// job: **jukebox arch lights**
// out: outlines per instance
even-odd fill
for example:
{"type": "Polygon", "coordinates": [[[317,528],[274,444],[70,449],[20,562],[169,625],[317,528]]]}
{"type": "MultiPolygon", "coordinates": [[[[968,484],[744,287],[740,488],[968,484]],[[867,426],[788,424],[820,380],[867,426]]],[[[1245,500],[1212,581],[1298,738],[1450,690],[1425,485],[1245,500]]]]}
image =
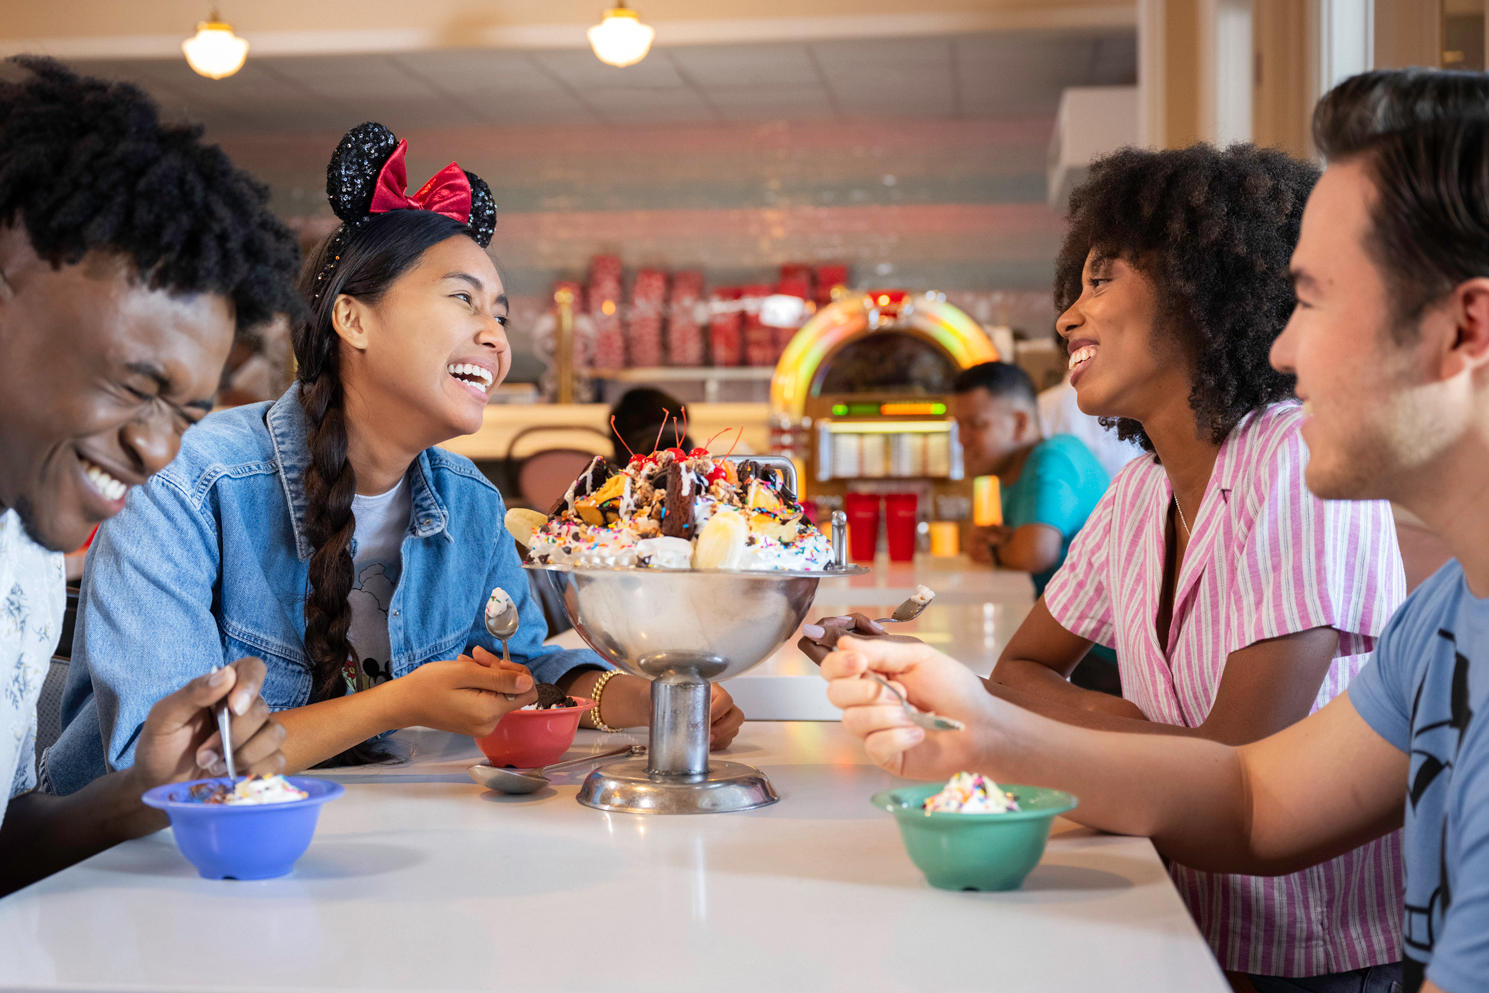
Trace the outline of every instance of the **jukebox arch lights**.
{"type": "Polygon", "coordinates": [[[865,295],[853,294],[821,308],[789,342],[778,363],[771,383],[771,409],[798,418],[803,417],[813,384],[826,359],[854,340],[881,328],[896,327],[916,331],[939,346],[962,368],[999,359],[998,351],[982,328],[966,313],[932,294],[912,296],[901,291],[872,291],[865,295]]]}

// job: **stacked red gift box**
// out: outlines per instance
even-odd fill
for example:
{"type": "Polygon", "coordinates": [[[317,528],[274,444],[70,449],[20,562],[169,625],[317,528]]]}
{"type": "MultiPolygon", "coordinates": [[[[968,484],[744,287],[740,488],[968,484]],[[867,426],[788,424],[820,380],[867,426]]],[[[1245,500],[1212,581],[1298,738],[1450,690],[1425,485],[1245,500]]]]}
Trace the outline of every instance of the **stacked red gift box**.
{"type": "Polygon", "coordinates": [[[775,341],[776,329],[761,323],[761,307],[765,298],[771,294],[773,289],[770,285],[758,284],[741,287],[741,306],[744,347],[744,364],[757,367],[774,365],[776,360],[775,341]]]}
{"type": "Polygon", "coordinates": [[[703,294],[704,278],[701,271],[686,270],[674,273],[668,312],[666,346],[669,363],[674,366],[696,367],[704,364],[704,340],[697,313],[698,305],[703,294]]]}
{"type": "MultiPolygon", "coordinates": [[[[789,264],[781,266],[781,279],[775,290],[778,294],[800,298],[805,301],[814,301],[813,276],[811,267],[803,264],[789,264]]],[[[797,329],[793,328],[775,328],[774,360],[778,361],[797,329]]],[[[838,270],[844,267],[833,267],[838,270]]]]}
{"type": "Polygon", "coordinates": [[[626,365],[625,344],[619,305],[622,292],[622,265],[619,257],[610,254],[592,257],[587,296],[588,309],[594,326],[594,343],[593,363],[596,368],[621,368],[626,365]]]}
{"type": "Polygon", "coordinates": [[[711,365],[718,367],[740,366],[742,357],[742,341],[741,337],[742,317],[740,306],[741,289],[737,287],[716,287],[711,292],[709,298],[711,365]]]}
{"type": "Polygon", "coordinates": [[[655,367],[663,364],[663,342],[662,331],[663,311],[667,290],[667,273],[654,269],[642,269],[637,272],[632,290],[629,318],[625,326],[626,356],[629,365],[637,367],[655,367]]]}
{"type": "Polygon", "coordinates": [[[715,287],[705,295],[703,274],[695,270],[680,271],[671,276],[661,269],[637,270],[628,301],[624,307],[624,272],[618,255],[593,256],[584,299],[593,341],[576,342],[576,366],[601,369],[666,366],[769,367],[776,364],[798,328],[769,326],[761,318],[762,302],[771,295],[793,296],[806,302],[802,310],[806,316],[845,293],[848,269],[838,265],[812,267],[802,264],[782,265],[779,283],[715,287]]]}

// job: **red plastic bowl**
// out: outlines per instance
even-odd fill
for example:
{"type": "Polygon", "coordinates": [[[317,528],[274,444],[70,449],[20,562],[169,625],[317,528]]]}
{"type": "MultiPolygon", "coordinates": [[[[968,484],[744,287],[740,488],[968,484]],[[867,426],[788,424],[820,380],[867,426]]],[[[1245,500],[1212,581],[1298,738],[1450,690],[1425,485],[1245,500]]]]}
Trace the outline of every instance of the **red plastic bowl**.
{"type": "Polygon", "coordinates": [[[572,744],[582,714],[595,706],[595,701],[585,698],[575,698],[577,706],[544,710],[513,710],[504,715],[492,734],[474,740],[493,767],[533,768],[557,762],[572,744]]]}

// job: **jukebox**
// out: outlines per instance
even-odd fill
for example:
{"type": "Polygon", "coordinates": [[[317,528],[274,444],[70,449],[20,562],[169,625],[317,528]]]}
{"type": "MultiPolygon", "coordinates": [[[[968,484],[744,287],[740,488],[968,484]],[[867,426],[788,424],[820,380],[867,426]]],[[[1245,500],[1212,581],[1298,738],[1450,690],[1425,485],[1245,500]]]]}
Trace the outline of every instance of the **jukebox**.
{"type": "Polygon", "coordinates": [[[971,481],[964,478],[956,425],[949,410],[953,379],[963,369],[1000,358],[991,340],[976,322],[936,292],[914,294],[900,290],[877,290],[862,294],[851,293],[819,310],[790,341],[776,368],[771,391],[771,451],[795,460],[805,496],[819,512],[840,508],[847,493],[916,492],[920,519],[965,519],[972,491],[971,481]]]}

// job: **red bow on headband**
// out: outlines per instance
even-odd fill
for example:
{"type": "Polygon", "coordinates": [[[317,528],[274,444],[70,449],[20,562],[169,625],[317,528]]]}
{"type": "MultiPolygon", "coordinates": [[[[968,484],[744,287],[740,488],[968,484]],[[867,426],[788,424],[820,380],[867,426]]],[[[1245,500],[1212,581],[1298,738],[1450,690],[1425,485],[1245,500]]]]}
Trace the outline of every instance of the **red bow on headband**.
{"type": "Polygon", "coordinates": [[[370,212],[375,214],[400,209],[422,209],[445,215],[463,223],[469,223],[472,203],[471,185],[463,170],[453,162],[437,173],[416,192],[410,196],[405,193],[407,184],[405,158],[407,140],[402,140],[381,170],[371,203],[370,212]]]}

